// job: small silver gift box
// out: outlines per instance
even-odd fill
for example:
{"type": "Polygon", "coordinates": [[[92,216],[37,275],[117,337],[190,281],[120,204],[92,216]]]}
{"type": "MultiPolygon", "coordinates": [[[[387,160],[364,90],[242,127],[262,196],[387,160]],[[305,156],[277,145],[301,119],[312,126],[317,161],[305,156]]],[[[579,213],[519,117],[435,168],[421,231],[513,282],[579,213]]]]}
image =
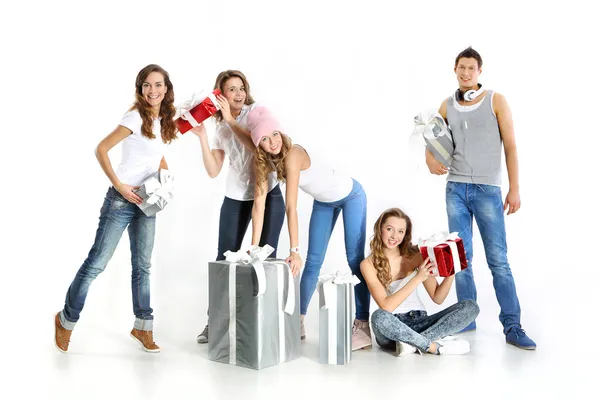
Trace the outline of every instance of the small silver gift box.
{"type": "Polygon", "coordinates": [[[300,351],[300,331],[299,288],[292,275],[288,264],[280,260],[265,258],[273,249],[268,245],[269,251],[259,256],[255,254],[251,257],[243,251],[227,252],[225,261],[209,262],[209,360],[255,369],[262,369],[298,358],[300,351]]]}
{"type": "Polygon", "coordinates": [[[166,207],[167,203],[172,200],[173,196],[172,192],[173,188],[173,177],[168,170],[162,169],[160,171],[154,174],[144,181],[136,191],[135,193],[142,197],[143,202],[137,206],[148,216],[152,216],[166,207]]]}
{"type": "Polygon", "coordinates": [[[426,113],[422,113],[414,118],[415,127],[412,135],[422,135],[428,149],[435,157],[439,161],[446,167],[450,166],[451,161],[454,150],[454,144],[451,132],[449,128],[440,114],[436,112],[430,112],[426,113]]]}
{"type": "Polygon", "coordinates": [[[320,276],[317,286],[319,297],[319,346],[320,362],[324,364],[344,365],[350,363],[352,352],[352,325],[354,310],[354,286],[361,282],[358,278],[350,273],[338,273],[320,276]]]}

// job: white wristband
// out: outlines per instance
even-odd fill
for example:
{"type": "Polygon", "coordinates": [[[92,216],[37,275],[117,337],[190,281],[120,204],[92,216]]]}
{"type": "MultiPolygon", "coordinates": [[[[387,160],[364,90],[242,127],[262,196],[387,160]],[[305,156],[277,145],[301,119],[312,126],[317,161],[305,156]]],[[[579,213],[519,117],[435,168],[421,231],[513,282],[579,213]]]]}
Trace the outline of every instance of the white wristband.
{"type": "Polygon", "coordinates": [[[295,253],[299,254],[300,250],[300,248],[298,247],[292,247],[294,248],[290,248],[290,253],[295,253]]]}

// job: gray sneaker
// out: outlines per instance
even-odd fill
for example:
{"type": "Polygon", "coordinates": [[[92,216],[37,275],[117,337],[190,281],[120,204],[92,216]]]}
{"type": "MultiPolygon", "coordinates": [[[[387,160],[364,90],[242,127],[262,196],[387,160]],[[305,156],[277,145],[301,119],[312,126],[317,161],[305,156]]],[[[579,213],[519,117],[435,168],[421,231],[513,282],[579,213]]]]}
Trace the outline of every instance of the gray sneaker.
{"type": "Polygon", "coordinates": [[[203,344],[208,343],[208,326],[207,324],[202,332],[202,333],[197,336],[197,343],[199,343],[203,344]]]}

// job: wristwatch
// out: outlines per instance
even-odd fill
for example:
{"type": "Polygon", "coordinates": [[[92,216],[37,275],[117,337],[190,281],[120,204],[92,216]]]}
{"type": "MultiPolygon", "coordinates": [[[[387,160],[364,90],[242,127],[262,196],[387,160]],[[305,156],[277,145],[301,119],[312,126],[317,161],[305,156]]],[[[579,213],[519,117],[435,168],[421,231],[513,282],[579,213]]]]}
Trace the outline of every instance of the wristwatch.
{"type": "Polygon", "coordinates": [[[291,252],[299,254],[300,249],[297,245],[297,247],[290,248],[290,252],[293,253],[291,252]]]}

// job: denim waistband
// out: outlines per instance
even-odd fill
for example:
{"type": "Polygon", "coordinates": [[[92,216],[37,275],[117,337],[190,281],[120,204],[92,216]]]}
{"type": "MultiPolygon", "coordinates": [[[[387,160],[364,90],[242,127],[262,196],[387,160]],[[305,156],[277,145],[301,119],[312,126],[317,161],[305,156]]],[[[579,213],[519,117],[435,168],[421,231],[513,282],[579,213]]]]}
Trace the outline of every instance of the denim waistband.
{"type": "Polygon", "coordinates": [[[412,310],[408,312],[403,314],[403,315],[408,317],[415,318],[425,316],[427,316],[427,312],[423,310],[412,310]]]}
{"type": "Polygon", "coordinates": [[[116,189],[114,186],[110,186],[106,194],[106,197],[112,199],[117,198],[124,201],[127,201],[116,189]]]}

